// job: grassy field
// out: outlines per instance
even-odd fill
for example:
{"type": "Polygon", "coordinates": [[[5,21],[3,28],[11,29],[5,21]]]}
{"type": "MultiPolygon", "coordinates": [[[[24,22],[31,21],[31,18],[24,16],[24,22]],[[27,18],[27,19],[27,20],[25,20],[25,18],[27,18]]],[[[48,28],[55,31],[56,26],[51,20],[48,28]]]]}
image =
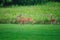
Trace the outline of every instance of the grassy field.
{"type": "MultiPolygon", "coordinates": [[[[60,25],[55,25],[51,24],[49,25],[35,24],[34,25],[28,24],[23,24],[25,25],[21,24],[23,25],[15,24],[0,24],[0,40],[60,40],[60,25]]],[[[36,20],[43,20],[47,18],[49,19],[50,18],[46,16],[42,16],[42,14],[48,14],[49,17],[50,14],[54,14],[56,17],[60,17],[60,3],[58,2],[48,2],[48,3],[41,5],[27,6],[14,6],[8,7],[2,8],[4,7],[0,8],[0,20],[1,19],[2,19],[2,20],[1,20],[0,21],[0,22],[3,21],[3,22],[7,20],[4,20],[4,19],[8,19],[9,20],[16,17],[18,15],[23,14],[24,17],[31,17],[36,20]]]]}
{"type": "Polygon", "coordinates": [[[0,24],[0,40],[60,40],[60,25],[36,25],[38,24],[32,25],[28,24],[24,25],[14,24],[0,24]]]}

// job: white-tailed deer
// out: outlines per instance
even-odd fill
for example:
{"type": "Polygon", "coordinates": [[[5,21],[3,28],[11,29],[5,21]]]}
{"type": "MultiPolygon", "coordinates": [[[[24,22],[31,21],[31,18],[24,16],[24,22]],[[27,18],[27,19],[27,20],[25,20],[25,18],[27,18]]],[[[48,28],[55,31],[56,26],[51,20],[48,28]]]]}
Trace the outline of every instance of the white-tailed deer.
{"type": "Polygon", "coordinates": [[[32,19],[34,18],[27,17],[29,18],[25,18],[22,16],[18,16],[17,18],[17,22],[20,24],[25,24],[29,22],[29,23],[34,24],[36,22],[32,19]]]}
{"type": "Polygon", "coordinates": [[[56,18],[52,15],[51,14],[51,19],[50,20],[51,24],[55,24],[56,22],[56,18]]]}

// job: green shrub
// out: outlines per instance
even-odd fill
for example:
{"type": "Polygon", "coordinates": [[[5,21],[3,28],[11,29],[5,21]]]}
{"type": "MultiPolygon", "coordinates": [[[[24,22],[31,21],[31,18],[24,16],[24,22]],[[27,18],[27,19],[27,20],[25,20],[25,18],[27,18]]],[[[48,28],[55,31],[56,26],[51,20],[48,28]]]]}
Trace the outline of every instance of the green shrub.
{"type": "Polygon", "coordinates": [[[44,24],[50,24],[50,20],[46,19],[44,20],[44,24]]]}
{"type": "Polygon", "coordinates": [[[58,17],[57,22],[57,24],[60,24],[60,17],[58,17]]]}

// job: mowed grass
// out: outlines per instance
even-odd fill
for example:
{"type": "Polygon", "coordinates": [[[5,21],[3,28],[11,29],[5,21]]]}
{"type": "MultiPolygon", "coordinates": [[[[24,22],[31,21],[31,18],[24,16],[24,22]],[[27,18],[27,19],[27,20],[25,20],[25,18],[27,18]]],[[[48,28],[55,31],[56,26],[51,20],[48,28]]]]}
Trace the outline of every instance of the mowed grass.
{"type": "Polygon", "coordinates": [[[53,24],[49,25],[45,25],[33,24],[35,25],[27,24],[22,25],[24,24],[20,25],[21,24],[0,24],[0,40],[60,40],[60,25],[51,25],[53,24]]]}

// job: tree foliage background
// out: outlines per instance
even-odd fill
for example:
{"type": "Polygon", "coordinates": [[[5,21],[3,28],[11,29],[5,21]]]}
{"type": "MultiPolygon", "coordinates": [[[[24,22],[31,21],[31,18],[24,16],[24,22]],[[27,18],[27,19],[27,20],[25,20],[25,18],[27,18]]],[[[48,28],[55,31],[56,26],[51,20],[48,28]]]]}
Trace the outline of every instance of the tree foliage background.
{"type": "Polygon", "coordinates": [[[0,6],[5,6],[16,5],[34,5],[39,4],[43,4],[50,1],[56,2],[60,2],[60,0],[0,0],[0,6]]]}

